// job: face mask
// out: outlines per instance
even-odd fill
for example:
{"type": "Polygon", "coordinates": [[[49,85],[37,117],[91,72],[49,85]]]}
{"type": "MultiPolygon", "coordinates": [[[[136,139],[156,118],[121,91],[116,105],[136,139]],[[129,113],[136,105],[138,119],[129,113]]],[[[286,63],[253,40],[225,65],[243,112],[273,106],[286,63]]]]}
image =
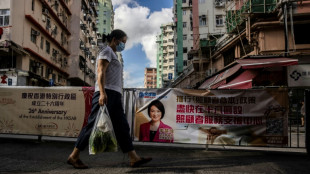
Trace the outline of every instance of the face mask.
{"type": "Polygon", "coordinates": [[[125,44],[122,42],[120,42],[119,45],[116,46],[116,51],[120,52],[124,50],[125,48],[125,44]]]}

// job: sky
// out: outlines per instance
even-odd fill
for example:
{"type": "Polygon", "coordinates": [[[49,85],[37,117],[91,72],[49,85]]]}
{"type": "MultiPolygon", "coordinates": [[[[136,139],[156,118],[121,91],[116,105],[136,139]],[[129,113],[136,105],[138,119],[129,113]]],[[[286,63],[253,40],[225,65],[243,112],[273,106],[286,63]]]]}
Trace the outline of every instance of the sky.
{"type": "Polygon", "coordinates": [[[114,29],[121,29],[127,33],[128,38],[125,49],[122,53],[124,61],[124,88],[143,88],[144,76],[144,71],[146,67],[156,67],[156,35],[160,34],[160,26],[167,23],[172,22],[173,13],[172,12],[173,0],[112,0],[113,5],[115,14],[114,19],[114,29]]]}

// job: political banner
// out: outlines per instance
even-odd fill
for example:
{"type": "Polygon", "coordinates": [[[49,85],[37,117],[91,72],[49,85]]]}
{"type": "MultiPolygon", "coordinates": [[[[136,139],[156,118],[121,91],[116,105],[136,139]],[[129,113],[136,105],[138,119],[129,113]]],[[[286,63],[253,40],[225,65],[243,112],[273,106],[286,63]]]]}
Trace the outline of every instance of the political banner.
{"type": "Polygon", "coordinates": [[[94,90],[94,88],[77,87],[23,87],[17,86],[19,87],[0,87],[0,133],[15,134],[45,135],[50,136],[77,137],[82,127],[87,123],[87,119],[91,109],[91,101],[94,90]]]}
{"type": "Polygon", "coordinates": [[[136,141],[149,142],[172,143],[208,144],[227,145],[262,146],[287,146],[288,142],[288,132],[287,128],[288,118],[288,98],[286,89],[261,89],[239,90],[208,90],[174,89],[137,89],[135,93],[136,101],[134,123],[134,138],[136,141]]]}

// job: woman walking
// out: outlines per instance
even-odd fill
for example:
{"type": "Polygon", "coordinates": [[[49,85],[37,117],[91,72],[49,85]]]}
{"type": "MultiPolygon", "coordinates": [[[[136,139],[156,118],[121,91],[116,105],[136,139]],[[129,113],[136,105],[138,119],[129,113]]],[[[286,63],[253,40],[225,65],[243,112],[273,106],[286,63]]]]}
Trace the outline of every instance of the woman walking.
{"type": "Polygon", "coordinates": [[[96,65],[97,69],[96,74],[95,92],[92,99],[92,109],[86,126],[81,131],[72,152],[68,158],[67,163],[78,169],[84,169],[89,167],[83,163],[80,158],[80,151],[84,150],[88,145],[89,139],[94,123],[96,119],[97,113],[101,106],[106,105],[111,118],[117,141],[123,153],[128,153],[131,167],[137,167],[152,160],[152,158],[140,158],[134,149],[129,132],[130,130],[129,125],[125,116],[122,101],[122,82],[123,68],[116,55],[116,51],[120,52],[124,50],[127,39],[126,33],[118,29],[112,31],[111,34],[103,35],[102,40],[104,44],[107,40],[107,45],[102,48],[97,58],[96,65]]]}

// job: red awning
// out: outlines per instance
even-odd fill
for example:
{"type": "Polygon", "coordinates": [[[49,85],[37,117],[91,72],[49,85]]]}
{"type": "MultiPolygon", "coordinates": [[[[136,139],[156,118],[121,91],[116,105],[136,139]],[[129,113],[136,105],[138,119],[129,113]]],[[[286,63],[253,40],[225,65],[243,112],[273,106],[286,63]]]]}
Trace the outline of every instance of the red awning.
{"type": "Polygon", "coordinates": [[[223,80],[217,83],[212,85],[211,88],[212,89],[217,89],[218,87],[223,85],[226,84],[226,80],[227,79],[223,80]]]}
{"type": "Polygon", "coordinates": [[[211,87],[211,89],[215,89],[220,86],[225,84],[226,83],[226,79],[237,72],[241,67],[241,66],[242,65],[238,64],[234,66],[233,67],[228,69],[220,74],[219,75],[218,77],[214,82],[211,87]]]}
{"type": "Polygon", "coordinates": [[[219,75],[216,75],[208,79],[201,85],[200,85],[198,89],[209,89],[210,85],[215,81],[218,76],[219,75]]]}
{"type": "Polygon", "coordinates": [[[217,89],[247,89],[252,88],[252,79],[256,77],[258,73],[258,71],[256,70],[246,70],[234,79],[228,83],[224,85],[222,85],[217,89]]]}
{"type": "Polygon", "coordinates": [[[268,67],[281,66],[285,66],[294,65],[298,64],[298,59],[284,58],[266,58],[262,59],[243,59],[235,60],[241,65],[243,69],[248,69],[261,68],[268,67]]]}

